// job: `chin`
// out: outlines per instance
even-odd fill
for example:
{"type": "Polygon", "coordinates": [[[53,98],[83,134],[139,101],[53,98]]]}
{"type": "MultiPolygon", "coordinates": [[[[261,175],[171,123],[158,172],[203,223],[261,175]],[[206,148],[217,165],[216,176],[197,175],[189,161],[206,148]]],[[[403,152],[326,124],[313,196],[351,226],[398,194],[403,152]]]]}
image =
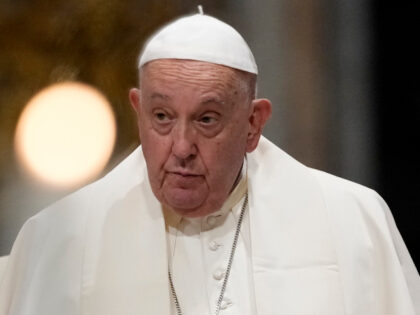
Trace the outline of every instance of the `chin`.
{"type": "Polygon", "coordinates": [[[203,211],[203,209],[201,205],[197,207],[191,207],[191,204],[178,202],[174,203],[174,202],[165,198],[162,202],[165,206],[167,208],[184,217],[199,217],[203,211]]]}
{"type": "Polygon", "coordinates": [[[173,188],[163,192],[163,198],[164,203],[168,205],[169,207],[173,209],[178,213],[193,213],[197,211],[203,207],[205,203],[206,197],[202,194],[187,189],[173,188]]]}
{"type": "Polygon", "coordinates": [[[169,209],[184,217],[193,218],[205,216],[210,214],[220,209],[223,203],[219,204],[213,204],[208,202],[210,201],[206,200],[198,206],[196,207],[191,207],[191,203],[181,204],[176,204],[165,202],[165,205],[167,205],[169,209]]]}
{"type": "Polygon", "coordinates": [[[221,205],[213,205],[209,204],[207,196],[202,196],[193,194],[189,194],[184,191],[179,191],[174,194],[163,193],[164,197],[162,201],[168,208],[180,215],[184,217],[189,217],[191,218],[205,216],[219,209],[221,205]]]}

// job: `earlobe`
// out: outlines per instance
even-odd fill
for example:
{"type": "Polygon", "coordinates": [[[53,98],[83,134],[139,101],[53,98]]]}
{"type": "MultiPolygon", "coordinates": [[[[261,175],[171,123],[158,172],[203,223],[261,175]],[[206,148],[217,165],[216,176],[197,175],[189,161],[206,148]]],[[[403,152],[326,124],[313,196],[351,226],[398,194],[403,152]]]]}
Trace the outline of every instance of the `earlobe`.
{"type": "Polygon", "coordinates": [[[132,88],[129,92],[129,97],[132,108],[138,113],[139,113],[140,107],[140,90],[136,88],[132,88]]]}
{"type": "Polygon", "coordinates": [[[249,153],[253,151],[257,146],[265,124],[271,116],[272,111],[272,107],[271,102],[267,99],[254,99],[251,104],[251,108],[249,118],[250,130],[249,128],[247,143],[247,152],[249,153]]]}

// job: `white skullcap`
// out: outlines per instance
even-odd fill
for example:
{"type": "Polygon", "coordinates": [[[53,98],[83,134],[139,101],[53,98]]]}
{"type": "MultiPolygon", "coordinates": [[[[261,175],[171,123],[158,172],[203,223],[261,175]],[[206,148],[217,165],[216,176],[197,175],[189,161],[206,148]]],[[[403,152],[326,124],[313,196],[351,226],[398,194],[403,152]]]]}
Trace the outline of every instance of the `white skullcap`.
{"type": "Polygon", "coordinates": [[[186,59],[202,61],[223,65],[255,74],[259,73],[257,67],[253,54],[245,41],[239,33],[229,25],[213,17],[202,14],[194,15],[180,18],[165,26],[156,32],[148,41],[144,47],[139,60],[139,68],[150,61],[158,59],[186,59]]]}

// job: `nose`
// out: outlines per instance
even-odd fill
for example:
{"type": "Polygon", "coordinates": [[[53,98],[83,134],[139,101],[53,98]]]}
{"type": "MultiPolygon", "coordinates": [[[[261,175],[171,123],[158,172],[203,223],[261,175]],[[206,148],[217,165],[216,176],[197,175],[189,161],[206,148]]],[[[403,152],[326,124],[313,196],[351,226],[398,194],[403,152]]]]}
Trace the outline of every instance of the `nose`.
{"type": "Polygon", "coordinates": [[[189,128],[186,123],[182,123],[177,126],[172,130],[173,134],[173,138],[172,153],[179,159],[185,161],[190,159],[194,157],[197,153],[197,147],[196,147],[194,131],[189,128]]]}

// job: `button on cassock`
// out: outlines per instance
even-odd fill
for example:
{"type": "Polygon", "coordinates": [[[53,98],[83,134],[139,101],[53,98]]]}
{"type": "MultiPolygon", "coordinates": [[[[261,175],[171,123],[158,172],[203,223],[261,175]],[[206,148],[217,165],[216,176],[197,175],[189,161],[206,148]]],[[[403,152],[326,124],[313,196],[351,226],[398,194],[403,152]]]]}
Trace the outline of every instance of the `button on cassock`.
{"type": "Polygon", "coordinates": [[[209,249],[213,251],[216,251],[221,245],[214,241],[211,241],[209,244],[209,249]]]}
{"type": "Polygon", "coordinates": [[[224,278],[225,272],[223,269],[217,269],[213,274],[213,278],[216,280],[222,280],[224,278]]]}
{"type": "Polygon", "coordinates": [[[220,308],[222,310],[228,309],[227,308],[232,305],[232,301],[229,299],[225,297],[225,299],[224,297],[221,303],[220,308]]]}

